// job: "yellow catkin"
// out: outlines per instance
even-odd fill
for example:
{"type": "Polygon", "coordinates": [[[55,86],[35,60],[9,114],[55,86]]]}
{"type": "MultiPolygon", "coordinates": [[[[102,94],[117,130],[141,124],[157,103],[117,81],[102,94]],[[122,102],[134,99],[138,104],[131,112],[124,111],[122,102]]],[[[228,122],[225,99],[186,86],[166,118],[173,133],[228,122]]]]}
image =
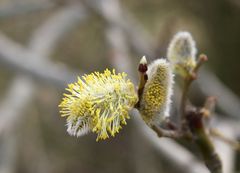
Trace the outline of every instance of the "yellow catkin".
{"type": "Polygon", "coordinates": [[[122,125],[126,123],[126,119],[129,119],[128,111],[133,108],[137,101],[137,96],[135,92],[133,83],[130,80],[126,79],[126,73],[120,73],[116,74],[115,70],[111,71],[107,69],[103,73],[95,72],[88,75],[83,76],[81,80],[79,77],[77,83],[70,84],[66,90],[69,91],[69,94],[65,94],[63,99],[59,106],[61,115],[67,117],[67,124],[68,128],[67,130],[70,135],[80,136],[90,131],[97,133],[97,140],[101,139],[105,139],[118,133],[122,125]]]}
{"type": "Polygon", "coordinates": [[[148,80],[144,88],[144,89],[140,104],[140,112],[143,119],[148,125],[151,125],[155,123],[159,123],[164,117],[168,116],[171,102],[170,98],[172,94],[173,77],[171,69],[169,64],[166,60],[162,59],[159,59],[155,61],[149,66],[149,70],[147,71],[149,79],[148,80]]]}

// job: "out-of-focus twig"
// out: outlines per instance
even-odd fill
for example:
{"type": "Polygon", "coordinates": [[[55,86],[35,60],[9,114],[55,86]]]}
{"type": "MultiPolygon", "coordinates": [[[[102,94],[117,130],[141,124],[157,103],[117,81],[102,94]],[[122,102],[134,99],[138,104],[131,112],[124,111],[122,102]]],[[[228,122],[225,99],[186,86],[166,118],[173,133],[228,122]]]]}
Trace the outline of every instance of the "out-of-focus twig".
{"type": "MultiPolygon", "coordinates": [[[[15,166],[16,163],[14,162],[17,160],[15,160],[17,149],[16,137],[17,136],[13,135],[4,134],[1,139],[0,148],[1,161],[0,164],[0,173],[12,173],[16,171],[14,166],[15,166]]],[[[14,133],[16,132],[15,130],[14,133]]]]}
{"type": "Polygon", "coordinates": [[[108,0],[85,0],[85,3],[99,14],[109,23],[111,23],[120,28],[125,32],[127,37],[130,38],[127,40],[131,42],[131,46],[135,49],[137,49],[140,56],[147,55],[145,56],[153,57],[154,53],[153,47],[153,39],[148,39],[152,37],[143,29],[138,21],[134,19],[134,17],[128,12],[130,11],[125,10],[120,6],[116,7],[114,3],[112,3],[108,4],[108,0]],[[116,13],[113,11],[117,10],[118,12],[116,13]],[[141,41],[145,40],[145,42],[141,41]]]}
{"type": "Polygon", "coordinates": [[[15,124],[17,120],[15,116],[18,116],[18,112],[22,112],[25,106],[25,102],[29,103],[31,96],[33,93],[33,86],[32,82],[31,82],[23,76],[19,75],[13,82],[10,87],[7,94],[5,99],[1,102],[0,109],[0,133],[1,135],[4,131],[8,131],[12,128],[12,124],[15,124]]]}
{"type": "Polygon", "coordinates": [[[44,10],[47,10],[54,7],[55,5],[53,2],[45,0],[40,0],[42,1],[32,2],[20,2],[22,1],[9,2],[9,3],[5,5],[1,5],[0,10],[0,18],[4,18],[17,16],[31,13],[44,10]]]}
{"type": "Polygon", "coordinates": [[[19,119],[19,113],[20,115],[23,111],[26,105],[25,103],[29,103],[31,99],[31,97],[34,91],[32,82],[28,80],[25,76],[18,75],[14,80],[11,85],[9,89],[5,99],[1,102],[0,109],[0,135],[2,142],[1,144],[0,142],[0,149],[3,153],[0,154],[6,159],[0,165],[0,173],[10,173],[14,171],[15,164],[16,148],[16,141],[15,136],[16,130],[12,127],[16,127],[19,119]]]}
{"type": "MultiPolygon", "coordinates": [[[[230,146],[234,149],[240,151],[240,144],[237,140],[236,142],[236,139],[231,139],[231,137],[229,137],[230,135],[223,134],[223,133],[218,130],[214,128],[215,129],[210,129],[210,135],[219,140],[220,141],[221,141],[230,146]]],[[[222,127],[221,130],[222,132],[223,130],[225,134],[226,129],[225,131],[222,127]]],[[[231,136],[232,136],[233,133],[231,133],[231,136]]],[[[230,128],[231,130],[234,128],[230,128]]]]}
{"type": "Polygon", "coordinates": [[[10,68],[16,71],[20,71],[31,76],[36,77],[42,80],[50,83],[54,83],[55,85],[63,87],[72,76],[72,73],[70,73],[65,69],[64,68],[49,61],[43,61],[39,62],[39,60],[34,60],[40,58],[35,52],[29,51],[25,48],[11,40],[4,35],[0,33],[0,61],[2,66],[5,67],[10,68]]]}
{"type": "Polygon", "coordinates": [[[32,51],[39,56],[41,56],[41,61],[48,56],[49,56],[54,49],[60,39],[64,37],[70,30],[79,24],[78,20],[79,21],[85,20],[87,16],[87,13],[85,9],[79,4],[74,4],[76,5],[71,5],[63,7],[55,14],[49,19],[45,21],[43,26],[36,29],[32,36],[29,44],[30,46],[31,51],[32,51]]]}
{"type": "Polygon", "coordinates": [[[238,143],[233,140],[236,139],[236,132],[238,132],[240,130],[235,127],[237,126],[232,126],[232,123],[225,121],[218,120],[218,122],[215,127],[215,128],[219,129],[222,134],[223,135],[227,137],[228,138],[223,138],[227,140],[228,141],[220,141],[223,140],[215,136],[210,132],[214,139],[214,143],[216,150],[220,157],[222,161],[223,167],[223,172],[226,173],[230,173],[234,172],[235,154],[235,153],[231,145],[233,144],[236,148],[238,143]],[[229,142],[231,143],[228,143],[229,142]]]}
{"type": "Polygon", "coordinates": [[[202,93],[206,96],[216,96],[217,98],[217,108],[218,108],[226,115],[228,115],[234,118],[240,119],[240,99],[222,82],[218,79],[216,75],[215,75],[209,70],[205,68],[203,68],[200,72],[198,80],[196,81],[201,92],[202,93]]]}
{"type": "MultiPolygon", "coordinates": [[[[121,28],[117,24],[116,26],[116,22],[112,22],[115,20],[107,20],[108,24],[107,23],[107,27],[105,30],[106,39],[109,45],[111,53],[110,57],[110,61],[113,66],[117,67],[117,70],[120,72],[126,70],[128,71],[124,71],[128,74],[133,74],[130,60],[128,51],[128,47],[127,43],[126,36],[121,28]]],[[[118,17],[122,15],[121,14],[119,2],[118,0],[113,1],[111,0],[106,0],[104,1],[99,1],[102,11],[103,11],[110,14],[103,15],[105,16],[103,17],[110,16],[115,16],[115,18],[120,18],[118,17]]]]}

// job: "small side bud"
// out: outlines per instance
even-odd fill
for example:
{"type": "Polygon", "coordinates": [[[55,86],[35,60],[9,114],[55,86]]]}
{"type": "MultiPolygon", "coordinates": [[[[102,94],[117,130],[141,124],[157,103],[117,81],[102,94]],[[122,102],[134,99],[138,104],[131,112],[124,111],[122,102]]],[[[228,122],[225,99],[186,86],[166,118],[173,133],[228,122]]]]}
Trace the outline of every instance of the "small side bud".
{"type": "Polygon", "coordinates": [[[150,126],[154,124],[159,123],[166,117],[169,116],[169,112],[171,103],[172,88],[173,82],[173,76],[172,71],[170,67],[170,65],[166,60],[162,59],[157,59],[159,60],[155,60],[149,67],[149,69],[147,72],[148,76],[148,80],[145,85],[142,95],[142,98],[141,98],[139,110],[144,121],[150,126]]]}
{"type": "Polygon", "coordinates": [[[145,73],[147,70],[147,61],[145,56],[143,56],[140,61],[138,71],[141,73],[145,73]]]}
{"type": "Polygon", "coordinates": [[[186,32],[179,32],[174,36],[169,45],[167,53],[167,57],[168,59],[174,67],[177,72],[179,72],[179,70],[188,70],[188,71],[192,69],[196,66],[196,56],[197,50],[195,44],[195,42],[192,37],[190,33],[185,31],[186,32]]]}
{"type": "Polygon", "coordinates": [[[199,57],[199,61],[204,62],[205,62],[209,59],[208,58],[205,54],[200,54],[199,57]]]}
{"type": "Polygon", "coordinates": [[[139,99],[135,106],[137,109],[139,106],[140,102],[144,88],[146,83],[148,79],[148,77],[146,73],[148,69],[147,61],[145,56],[143,56],[140,61],[139,64],[138,69],[139,73],[139,77],[138,92],[138,99],[139,99]]]}
{"type": "Polygon", "coordinates": [[[147,64],[146,56],[143,56],[140,61],[140,64],[147,64]]]}

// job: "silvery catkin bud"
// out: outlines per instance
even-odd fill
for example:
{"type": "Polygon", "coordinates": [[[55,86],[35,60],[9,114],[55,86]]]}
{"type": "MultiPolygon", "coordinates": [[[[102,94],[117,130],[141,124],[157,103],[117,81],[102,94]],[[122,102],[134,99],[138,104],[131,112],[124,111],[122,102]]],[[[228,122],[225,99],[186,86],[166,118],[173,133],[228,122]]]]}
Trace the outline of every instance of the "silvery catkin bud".
{"type": "Polygon", "coordinates": [[[169,112],[171,103],[172,88],[173,82],[173,76],[171,68],[169,63],[164,59],[157,59],[159,60],[155,60],[149,67],[149,69],[147,72],[148,76],[148,80],[145,85],[140,103],[140,107],[139,110],[144,121],[150,126],[154,124],[159,123],[166,117],[169,116],[169,112]]]}
{"type": "Polygon", "coordinates": [[[174,36],[169,45],[167,53],[167,57],[170,62],[175,68],[180,66],[186,69],[190,69],[196,66],[196,55],[197,51],[196,49],[195,42],[189,32],[183,31],[185,32],[179,32],[174,36]]]}

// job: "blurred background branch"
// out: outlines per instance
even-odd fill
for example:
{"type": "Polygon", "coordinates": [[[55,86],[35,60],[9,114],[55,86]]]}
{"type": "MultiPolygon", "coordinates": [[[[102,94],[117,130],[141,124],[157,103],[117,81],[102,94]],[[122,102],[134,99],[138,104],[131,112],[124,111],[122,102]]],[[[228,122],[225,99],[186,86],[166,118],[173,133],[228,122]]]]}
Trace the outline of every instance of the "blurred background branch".
{"type": "Polygon", "coordinates": [[[41,11],[49,9],[54,7],[55,4],[52,2],[45,0],[40,1],[42,2],[33,2],[15,1],[14,3],[10,1],[5,4],[6,5],[1,5],[0,10],[0,18],[9,18],[15,16],[27,14],[31,14],[32,13],[41,11]]]}

